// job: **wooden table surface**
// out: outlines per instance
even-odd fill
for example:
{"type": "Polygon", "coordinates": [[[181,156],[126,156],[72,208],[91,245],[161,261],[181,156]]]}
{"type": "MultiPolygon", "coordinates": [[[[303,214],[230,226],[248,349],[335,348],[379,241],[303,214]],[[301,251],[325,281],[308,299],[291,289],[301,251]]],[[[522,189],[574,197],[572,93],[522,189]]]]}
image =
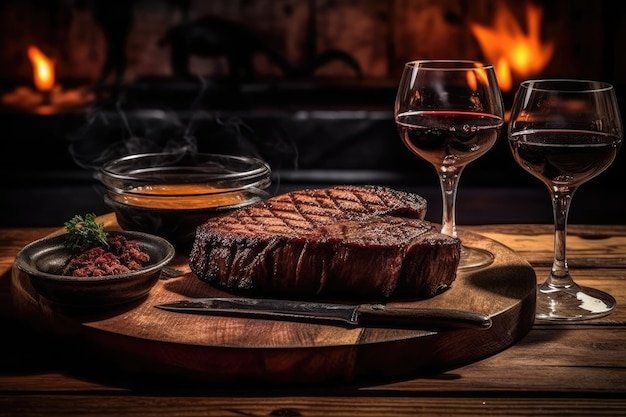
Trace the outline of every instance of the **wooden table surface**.
{"type": "MultiPolygon", "coordinates": [[[[65,354],[63,334],[49,334],[29,327],[14,309],[10,294],[11,272],[15,255],[26,243],[59,230],[52,228],[0,229],[0,321],[2,328],[0,367],[0,416],[57,416],[80,415],[151,416],[156,415],[179,416],[419,416],[572,415],[626,415],[626,225],[602,226],[569,225],[568,249],[570,269],[577,282],[610,292],[618,302],[617,310],[605,318],[579,323],[535,323],[530,333],[510,347],[485,359],[435,375],[422,375],[407,379],[384,381],[360,381],[350,384],[319,384],[308,386],[223,386],[190,381],[184,384],[143,378],[139,375],[95,363],[87,369],[78,364],[85,362],[65,354]]],[[[539,281],[543,281],[551,265],[553,241],[551,225],[487,225],[461,227],[506,244],[534,267],[539,281]]]]}

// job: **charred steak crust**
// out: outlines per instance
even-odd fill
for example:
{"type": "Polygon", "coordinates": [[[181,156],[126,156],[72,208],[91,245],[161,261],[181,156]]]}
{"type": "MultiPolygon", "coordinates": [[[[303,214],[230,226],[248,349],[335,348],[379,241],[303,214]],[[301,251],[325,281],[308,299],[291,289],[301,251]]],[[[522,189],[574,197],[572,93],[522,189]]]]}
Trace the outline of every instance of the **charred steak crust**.
{"type": "Polygon", "coordinates": [[[198,228],[190,255],[189,267],[199,279],[221,288],[241,293],[306,297],[318,296],[331,297],[346,296],[363,298],[414,297],[431,297],[449,287],[455,279],[460,255],[460,240],[438,233],[435,225],[423,220],[426,212],[426,202],[421,196],[380,186],[346,186],[301,190],[282,194],[223,216],[210,219],[198,228]]]}

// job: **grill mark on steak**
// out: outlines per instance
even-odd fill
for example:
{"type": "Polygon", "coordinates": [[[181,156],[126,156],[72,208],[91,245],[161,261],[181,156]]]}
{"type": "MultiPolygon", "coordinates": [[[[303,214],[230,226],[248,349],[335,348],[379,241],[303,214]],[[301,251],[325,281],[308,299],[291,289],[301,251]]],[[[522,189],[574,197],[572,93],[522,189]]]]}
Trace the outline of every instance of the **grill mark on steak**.
{"type": "MultiPolygon", "coordinates": [[[[425,201],[419,197],[414,195],[415,201],[404,201],[405,205],[398,205],[401,199],[397,192],[379,187],[357,187],[346,186],[323,189],[305,190],[281,196],[267,201],[265,205],[261,202],[261,207],[249,207],[254,211],[259,211],[256,215],[260,222],[267,221],[268,214],[280,221],[282,225],[291,229],[297,234],[316,229],[319,225],[331,223],[343,219],[353,219],[386,213],[418,218],[423,218],[425,211],[425,201]],[[392,207],[382,198],[383,194],[397,205],[392,207]],[[422,204],[421,208],[409,207],[410,203],[416,206],[422,204]],[[263,213],[262,208],[267,208],[269,213],[263,213]]],[[[271,232],[285,232],[274,228],[274,224],[270,224],[271,232]]]]}

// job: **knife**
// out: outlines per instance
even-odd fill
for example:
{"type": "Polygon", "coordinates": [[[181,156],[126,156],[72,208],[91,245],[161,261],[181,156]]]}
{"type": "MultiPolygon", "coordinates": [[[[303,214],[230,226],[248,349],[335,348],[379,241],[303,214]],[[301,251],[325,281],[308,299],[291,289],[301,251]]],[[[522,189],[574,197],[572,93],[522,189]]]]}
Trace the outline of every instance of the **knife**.
{"type": "Polygon", "coordinates": [[[460,328],[489,329],[492,324],[491,318],[487,315],[474,312],[452,309],[422,308],[408,308],[394,307],[383,304],[348,304],[272,299],[240,298],[195,298],[154,306],[163,310],[181,313],[231,316],[317,322],[340,325],[348,327],[376,327],[413,329],[436,328],[460,328]]]}

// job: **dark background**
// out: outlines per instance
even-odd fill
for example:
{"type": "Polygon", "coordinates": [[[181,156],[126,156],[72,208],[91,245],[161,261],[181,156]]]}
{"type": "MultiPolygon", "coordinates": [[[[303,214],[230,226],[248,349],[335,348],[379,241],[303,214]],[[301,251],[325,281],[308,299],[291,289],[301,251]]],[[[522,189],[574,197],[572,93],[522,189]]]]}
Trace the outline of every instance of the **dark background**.
{"type": "MultiPolygon", "coordinates": [[[[400,143],[391,115],[401,63],[414,58],[485,58],[467,26],[471,20],[489,25],[499,2],[450,0],[437,2],[415,0],[359,1],[141,1],[113,2],[109,1],[0,1],[0,91],[6,99],[18,88],[32,89],[31,68],[24,51],[33,43],[57,60],[57,78],[65,91],[80,91],[86,98],[73,103],[10,102],[4,99],[0,105],[0,139],[2,213],[0,226],[60,226],[73,215],[88,212],[103,214],[112,211],[104,205],[96,171],[103,160],[119,154],[190,146],[199,151],[257,155],[269,162],[273,171],[273,194],[305,187],[321,187],[341,183],[376,183],[417,192],[429,201],[428,219],[440,221],[441,198],[434,168],[408,152],[400,143]],[[176,71],[172,47],[158,44],[168,29],[206,16],[217,16],[254,34],[242,44],[233,44],[233,36],[217,39],[224,49],[211,57],[192,56],[187,65],[188,75],[176,71]],[[252,38],[270,46],[295,68],[319,60],[314,70],[286,72],[262,54],[255,55],[252,73],[232,74],[226,55],[253,43],[252,38]],[[323,60],[325,50],[342,51],[328,59],[323,60]]],[[[535,1],[543,10],[543,37],[557,43],[552,61],[536,76],[590,78],[615,84],[622,108],[626,108],[626,58],[620,53],[624,40],[625,15],[610,1],[535,1]]],[[[548,191],[543,184],[514,164],[504,135],[485,157],[469,165],[462,176],[458,196],[457,222],[461,224],[553,222],[548,191]]],[[[623,223],[625,158],[623,150],[609,170],[578,189],[571,207],[570,223],[623,223]]],[[[523,2],[505,1],[514,16],[524,23],[523,2]]],[[[505,102],[510,103],[513,92],[504,90],[505,102]]]]}

